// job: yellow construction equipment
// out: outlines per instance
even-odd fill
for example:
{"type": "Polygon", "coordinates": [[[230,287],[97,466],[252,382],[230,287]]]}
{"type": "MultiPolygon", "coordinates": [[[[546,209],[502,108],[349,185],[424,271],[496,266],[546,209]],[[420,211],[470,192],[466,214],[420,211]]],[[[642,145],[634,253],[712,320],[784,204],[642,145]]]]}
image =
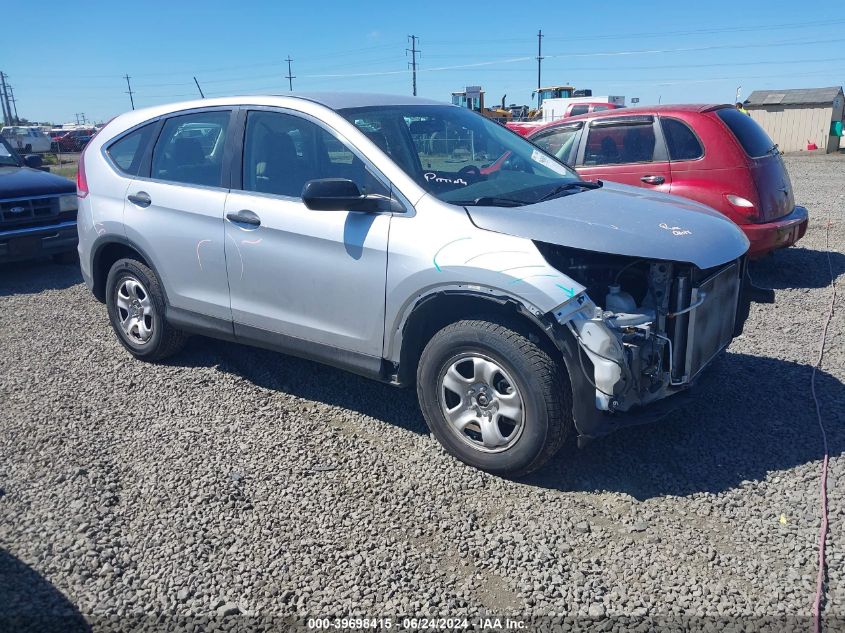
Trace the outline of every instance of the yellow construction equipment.
{"type": "Polygon", "coordinates": [[[484,101],[484,92],[480,86],[467,86],[464,91],[456,92],[452,92],[452,104],[458,106],[467,108],[480,113],[484,116],[500,122],[506,122],[512,118],[512,114],[510,110],[505,108],[505,103],[506,95],[502,97],[501,107],[491,108],[486,108],[484,101]]]}

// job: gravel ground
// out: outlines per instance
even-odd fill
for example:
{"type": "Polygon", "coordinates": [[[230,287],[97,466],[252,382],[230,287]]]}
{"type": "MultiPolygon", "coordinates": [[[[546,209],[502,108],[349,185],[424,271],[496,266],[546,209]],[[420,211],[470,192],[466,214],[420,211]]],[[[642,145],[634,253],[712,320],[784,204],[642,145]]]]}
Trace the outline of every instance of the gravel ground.
{"type": "Polygon", "coordinates": [[[197,337],[169,364],[149,365],[134,360],[120,347],[108,324],[105,308],[91,297],[74,267],[37,264],[0,268],[0,616],[28,618],[45,609],[101,625],[107,616],[163,614],[161,619],[231,614],[392,615],[570,614],[616,623],[621,616],[754,618],[795,616],[801,628],[808,629],[817,565],[821,441],[810,392],[810,377],[830,296],[824,226],[830,213],[830,256],[841,286],[817,386],[830,446],[828,573],[823,611],[828,619],[845,617],[845,331],[843,274],[845,270],[845,156],[787,158],[798,201],[810,208],[811,225],[802,244],[753,265],[755,282],[777,289],[776,304],[754,306],[745,330],[699,384],[701,399],[674,419],[658,425],[626,430],[579,451],[570,446],[531,478],[514,483],[473,470],[448,457],[427,433],[411,390],[397,390],[316,364],[197,337]]]}

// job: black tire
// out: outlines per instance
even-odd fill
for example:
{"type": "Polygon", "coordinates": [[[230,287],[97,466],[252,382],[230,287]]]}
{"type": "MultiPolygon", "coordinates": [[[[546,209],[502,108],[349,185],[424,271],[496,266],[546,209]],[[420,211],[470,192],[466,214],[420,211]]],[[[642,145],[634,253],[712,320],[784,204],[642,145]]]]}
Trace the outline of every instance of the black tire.
{"type": "Polygon", "coordinates": [[[564,443],[573,427],[571,387],[565,369],[539,346],[511,327],[489,320],[464,320],[449,325],[434,335],[422,352],[417,373],[417,392],[422,412],[430,430],[449,453],[471,466],[502,476],[518,477],[538,469],[554,455],[564,443]],[[467,441],[448,421],[441,406],[440,377],[466,354],[477,354],[494,362],[509,374],[521,397],[524,415],[521,431],[510,444],[496,452],[487,452],[467,441]]]}
{"type": "Polygon", "coordinates": [[[137,358],[149,361],[158,361],[177,353],[183,346],[187,338],[182,332],[172,327],[165,319],[165,300],[159,280],[153,271],[141,262],[131,259],[119,259],[110,269],[106,283],[106,304],[112,326],[122,345],[137,358]],[[119,288],[128,280],[133,280],[142,286],[143,294],[148,296],[152,307],[149,324],[152,333],[146,341],[140,342],[125,332],[121,324],[121,316],[117,301],[119,288]]]}

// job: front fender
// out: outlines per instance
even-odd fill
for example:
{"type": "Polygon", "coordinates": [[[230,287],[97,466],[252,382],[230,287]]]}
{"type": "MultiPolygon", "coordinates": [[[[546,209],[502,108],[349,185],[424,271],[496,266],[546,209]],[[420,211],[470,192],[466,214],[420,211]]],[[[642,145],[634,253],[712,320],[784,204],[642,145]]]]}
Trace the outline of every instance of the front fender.
{"type": "Polygon", "coordinates": [[[439,242],[427,258],[403,256],[402,252],[392,252],[388,287],[385,336],[385,358],[398,363],[401,350],[404,326],[416,307],[433,295],[441,293],[465,294],[500,301],[513,301],[533,317],[540,317],[570,302],[576,303],[583,298],[584,286],[549,265],[531,240],[482,231],[439,242]],[[394,270],[407,271],[400,279],[394,270]]]}

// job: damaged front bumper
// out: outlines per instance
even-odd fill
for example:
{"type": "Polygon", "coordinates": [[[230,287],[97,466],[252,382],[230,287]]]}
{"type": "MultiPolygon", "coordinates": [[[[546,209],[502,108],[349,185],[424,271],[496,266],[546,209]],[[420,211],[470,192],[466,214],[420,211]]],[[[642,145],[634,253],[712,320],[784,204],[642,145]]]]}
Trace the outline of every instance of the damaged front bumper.
{"type": "Polygon", "coordinates": [[[666,279],[667,301],[649,306],[640,306],[634,314],[613,313],[599,307],[584,294],[554,311],[556,340],[566,362],[573,393],[573,414],[580,445],[625,427],[655,422],[686,405],[695,396],[688,390],[700,373],[741,331],[748,312],[752,289],[745,267],[745,259],[741,258],[698,277],[680,275],[666,279]]]}

